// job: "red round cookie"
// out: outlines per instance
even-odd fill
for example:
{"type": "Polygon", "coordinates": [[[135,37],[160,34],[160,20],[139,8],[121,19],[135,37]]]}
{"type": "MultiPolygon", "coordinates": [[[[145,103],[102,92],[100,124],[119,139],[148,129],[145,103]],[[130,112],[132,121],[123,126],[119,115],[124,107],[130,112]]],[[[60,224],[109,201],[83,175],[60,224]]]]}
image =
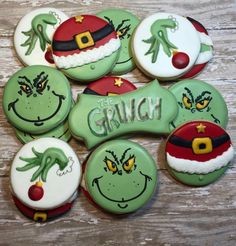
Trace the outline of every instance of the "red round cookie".
{"type": "Polygon", "coordinates": [[[66,213],[67,212],[72,208],[73,204],[74,201],[69,202],[57,208],[45,211],[46,210],[39,211],[26,206],[18,199],[14,196],[12,194],[12,197],[16,206],[22,214],[23,214],[27,217],[37,222],[45,222],[47,221],[55,218],[66,213]]]}
{"type": "MultiPolygon", "coordinates": [[[[180,78],[181,79],[191,78],[195,76],[202,71],[207,64],[208,62],[200,64],[195,64],[191,69],[180,78]]],[[[208,33],[206,29],[201,23],[190,17],[187,17],[187,18],[193,25],[197,31],[197,32],[206,34],[208,37],[208,33]]]]}
{"type": "Polygon", "coordinates": [[[112,96],[122,94],[136,90],[136,86],[132,83],[131,82],[120,77],[104,77],[100,79],[89,84],[86,88],[83,93],[88,94],[98,95],[105,96],[112,96]]]}

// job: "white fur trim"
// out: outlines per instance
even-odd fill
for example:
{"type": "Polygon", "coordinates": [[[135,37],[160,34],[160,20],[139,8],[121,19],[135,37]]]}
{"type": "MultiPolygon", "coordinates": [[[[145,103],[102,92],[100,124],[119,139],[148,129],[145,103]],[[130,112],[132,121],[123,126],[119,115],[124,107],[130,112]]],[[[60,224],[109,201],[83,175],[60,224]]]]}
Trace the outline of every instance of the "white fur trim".
{"type": "Polygon", "coordinates": [[[94,48],[90,50],[85,51],[81,51],[79,54],[75,54],[66,56],[59,56],[53,55],[54,61],[57,67],[62,69],[66,69],[73,68],[94,62],[95,62],[109,56],[120,48],[121,44],[120,39],[118,38],[112,38],[110,41],[103,45],[97,48],[94,48]]]}
{"type": "Polygon", "coordinates": [[[216,157],[216,158],[203,162],[192,160],[183,159],[174,157],[167,153],[167,161],[169,166],[175,170],[180,172],[184,172],[192,174],[206,174],[212,172],[225,166],[233,159],[234,155],[234,150],[232,146],[232,145],[221,155],[216,157]]]}
{"type": "Polygon", "coordinates": [[[206,45],[213,46],[213,44],[212,40],[209,35],[206,34],[201,32],[197,32],[199,33],[201,43],[206,45]]]}
{"type": "Polygon", "coordinates": [[[195,65],[199,64],[203,64],[206,63],[212,59],[213,55],[212,49],[211,51],[209,51],[201,52],[198,57],[195,63],[195,65]]]}

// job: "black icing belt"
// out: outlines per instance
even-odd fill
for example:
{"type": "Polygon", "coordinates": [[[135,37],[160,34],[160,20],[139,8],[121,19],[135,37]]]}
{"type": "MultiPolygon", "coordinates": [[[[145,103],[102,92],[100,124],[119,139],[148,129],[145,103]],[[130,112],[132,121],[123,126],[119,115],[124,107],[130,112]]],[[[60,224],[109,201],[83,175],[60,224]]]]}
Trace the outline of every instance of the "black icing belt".
{"type": "MultiPolygon", "coordinates": [[[[173,135],[169,138],[168,142],[169,142],[177,146],[188,148],[192,148],[192,140],[186,140],[180,137],[173,135]]],[[[213,148],[215,148],[221,145],[230,140],[229,136],[228,134],[224,134],[220,136],[212,139],[211,137],[213,148]]]]}
{"type": "MultiPolygon", "coordinates": [[[[52,45],[53,52],[54,51],[70,51],[78,49],[79,48],[74,36],[74,39],[66,41],[61,41],[53,40],[52,45]]],[[[101,40],[113,32],[114,30],[113,26],[112,26],[109,24],[106,25],[100,29],[94,32],[90,32],[90,34],[94,42],[94,43],[100,40],[101,40]]]]}

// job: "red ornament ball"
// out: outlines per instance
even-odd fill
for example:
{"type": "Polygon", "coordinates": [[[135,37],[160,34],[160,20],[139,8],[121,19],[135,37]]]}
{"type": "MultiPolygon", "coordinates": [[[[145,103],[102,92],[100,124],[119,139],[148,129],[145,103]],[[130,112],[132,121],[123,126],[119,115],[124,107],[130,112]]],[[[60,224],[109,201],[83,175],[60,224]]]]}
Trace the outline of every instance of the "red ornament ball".
{"type": "Polygon", "coordinates": [[[35,182],[37,183],[33,185],[29,188],[28,193],[29,198],[34,201],[38,201],[43,197],[44,193],[44,191],[42,187],[42,183],[40,182],[35,182]]]}
{"type": "Polygon", "coordinates": [[[186,53],[182,52],[178,52],[174,53],[174,54],[172,58],[172,63],[174,67],[178,69],[182,69],[188,66],[190,60],[188,55],[186,53]]]}
{"type": "Polygon", "coordinates": [[[46,53],[45,54],[45,58],[48,63],[53,64],[54,64],[54,60],[52,55],[52,51],[51,47],[48,47],[46,53]]]}

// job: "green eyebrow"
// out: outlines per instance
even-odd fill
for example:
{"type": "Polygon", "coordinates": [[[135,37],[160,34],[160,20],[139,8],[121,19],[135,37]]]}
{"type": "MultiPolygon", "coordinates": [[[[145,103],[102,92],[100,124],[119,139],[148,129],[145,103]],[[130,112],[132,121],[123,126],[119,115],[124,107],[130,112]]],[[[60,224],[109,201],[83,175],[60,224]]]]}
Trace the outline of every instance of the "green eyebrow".
{"type": "Polygon", "coordinates": [[[195,102],[197,102],[203,98],[205,94],[211,95],[211,92],[207,91],[203,91],[195,100],[195,102]]]}

